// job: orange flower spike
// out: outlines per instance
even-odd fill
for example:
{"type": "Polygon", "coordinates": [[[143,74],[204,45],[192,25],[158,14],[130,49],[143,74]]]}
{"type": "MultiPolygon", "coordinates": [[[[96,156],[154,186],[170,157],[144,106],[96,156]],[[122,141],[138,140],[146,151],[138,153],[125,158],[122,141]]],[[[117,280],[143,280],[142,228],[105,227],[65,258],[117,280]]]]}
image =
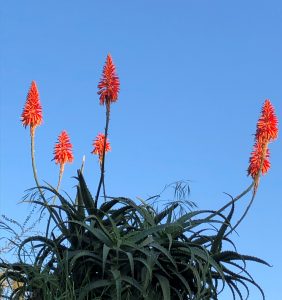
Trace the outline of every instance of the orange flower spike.
{"type": "Polygon", "coordinates": [[[259,119],[257,124],[256,139],[262,142],[263,141],[270,141],[268,142],[275,140],[278,136],[278,120],[275,114],[274,108],[271,103],[270,100],[266,99],[263,106],[260,118],[259,119]]]}
{"type": "Polygon", "coordinates": [[[260,173],[265,174],[269,170],[270,166],[269,155],[268,143],[274,140],[278,137],[278,120],[275,114],[275,112],[270,100],[266,99],[264,103],[262,108],[261,115],[257,123],[257,128],[255,136],[255,142],[254,149],[249,160],[248,175],[251,175],[254,180],[254,192],[257,189],[259,181],[260,173]]]}
{"type": "MultiPolygon", "coordinates": [[[[105,139],[105,135],[101,133],[99,133],[93,143],[93,147],[94,147],[93,151],[91,153],[99,156],[99,160],[101,164],[103,158],[103,154],[105,139]]],[[[105,153],[111,150],[111,147],[109,142],[107,138],[105,149],[105,153]]]]}
{"type": "Polygon", "coordinates": [[[254,149],[249,160],[250,165],[249,166],[248,171],[248,175],[251,175],[253,179],[257,179],[255,178],[259,175],[260,169],[262,173],[262,174],[266,174],[269,169],[271,165],[269,160],[269,156],[270,156],[269,150],[266,145],[263,147],[259,144],[257,142],[254,146],[254,149]],[[263,148],[266,148],[265,152],[263,148]]]}
{"type": "Polygon", "coordinates": [[[42,107],[40,102],[38,89],[35,81],[32,81],[31,86],[28,93],[25,105],[23,112],[21,116],[21,120],[24,127],[29,126],[30,126],[31,132],[35,131],[33,130],[42,123],[42,107]]]}
{"type": "Polygon", "coordinates": [[[103,71],[101,79],[98,85],[98,89],[99,89],[98,93],[100,96],[100,104],[104,106],[105,102],[109,105],[110,103],[115,102],[117,101],[120,85],[119,79],[116,73],[116,68],[113,62],[112,58],[110,54],[108,54],[107,57],[106,62],[103,68],[103,71]]]}
{"type": "MultiPolygon", "coordinates": [[[[67,162],[70,163],[72,162],[74,158],[73,156],[72,149],[72,145],[70,141],[70,139],[66,131],[62,131],[60,135],[58,136],[58,140],[54,148],[54,159],[56,164],[60,164],[60,167],[59,178],[56,191],[58,192],[61,182],[64,171],[64,167],[67,162]]],[[[55,203],[56,195],[53,198],[53,204],[55,203]]]]}
{"type": "Polygon", "coordinates": [[[58,138],[58,142],[55,144],[54,153],[54,159],[57,165],[58,164],[63,165],[68,162],[69,163],[71,163],[73,160],[74,159],[72,151],[72,145],[70,141],[70,139],[66,131],[62,131],[58,138]]]}

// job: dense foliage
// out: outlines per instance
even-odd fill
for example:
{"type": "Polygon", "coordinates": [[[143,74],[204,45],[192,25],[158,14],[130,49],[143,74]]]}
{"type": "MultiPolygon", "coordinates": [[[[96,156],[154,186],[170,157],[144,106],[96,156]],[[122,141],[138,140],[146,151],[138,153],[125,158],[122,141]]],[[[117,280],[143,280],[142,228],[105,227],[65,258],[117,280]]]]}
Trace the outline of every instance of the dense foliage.
{"type": "MultiPolygon", "coordinates": [[[[127,198],[122,197],[109,199],[98,207],[87,187],[81,171],[78,175],[77,196],[74,202],[65,198],[51,187],[41,187],[44,192],[49,191],[57,195],[61,205],[50,205],[43,201],[31,200],[48,212],[50,217],[45,235],[32,236],[24,240],[18,247],[18,262],[11,264],[2,262],[0,266],[6,269],[0,279],[9,278],[22,284],[12,292],[11,299],[18,299],[24,295],[28,299],[143,299],[151,300],[172,299],[218,299],[219,292],[227,286],[231,289],[234,298],[243,299],[242,287],[248,292],[248,285],[252,284],[261,289],[246,270],[246,261],[254,261],[268,265],[264,261],[255,257],[238,253],[227,233],[228,229],[232,229],[231,224],[236,198],[230,201],[229,211],[227,215],[217,211],[201,210],[187,210],[188,206],[183,207],[183,201],[174,201],[166,206],[159,212],[147,201],[140,201],[140,205],[127,198]]],[[[32,194],[33,199],[38,194],[32,194]]]]}

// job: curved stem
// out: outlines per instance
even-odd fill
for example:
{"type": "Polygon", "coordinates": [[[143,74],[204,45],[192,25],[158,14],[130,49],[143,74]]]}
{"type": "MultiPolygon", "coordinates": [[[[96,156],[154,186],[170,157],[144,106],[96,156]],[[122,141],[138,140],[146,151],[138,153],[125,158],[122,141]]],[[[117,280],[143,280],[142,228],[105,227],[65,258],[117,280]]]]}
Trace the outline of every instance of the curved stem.
{"type": "MultiPolygon", "coordinates": [[[[56,191],[58,192],[61,182],[64,170],[64,164],[61,164],[60,167],[59,177],[57,186],[56,191]]],[[[57,196],[56,193],[53,198],[53,203],[52,201],[53,206],[55,204],[55,200],[57,196]]]]}
{"type": "Polygon", "coordinates": [[[209,220],[223,211],[228,207],[237,201],[245,195],[251,190],[254,185],[254,182],[252,182],[252,184],[240,194],[234,198],[221,208],[218,210],[214,212],[214,213],[207,217],[207,220],[209,220]]]}
{"type": "Polygon", "coordinates": [[[228,231],[225,235],[226,236],[233,232],[243,220],[247,214],[255,198],[256,193],[256,189],[255,188],[251,199],[250,202],[247,207],[245,211],[241,217],[233,227],[232,225],[232,229],[228,231]]]}
{"type": "MultiPolygon", "coordinates": [[[[102,183],[103,193],[104,201],[106,201],[106,193],[105,184],[104,177],[102,183]]],[[[100,170],[102,173],[102,159],[101,157],[100,166],[100,170]]],[[[105,174],[105,171],[104,172],[105,174]]]]}
{"type": "MultiPolygon", "coordinates": [[[[43,193],[38,181],[36,165],[35,158],[35,127],[31,126],[30,128],[31,142],[31,149],[32,167],[35,181],[41,197],[50,215],[49,221],[51,219],[53,219],[56,224],[56,219],[52,213],[52,210],[51,210],[47,201],[45,198],[44,193],[43,193]]],[[[40,222],[40,221],[44,216],[44,214],[42,213],[38,221],[40,222]]],[[[47,230],[46,235],[47,237],[48,231],[48,230],[47,230]]],[[[50,221],[47,222],[50,223],[50,221]]]]}
{"type": "Polygon", "coordinates": [[[37,171],[35,159],[35,127],[31,126],[30,128],[31,142],[31,153],[32,165],[33,173],[36,184],[37,187],[40,193],[40,194],[44,201],[45,201],[45,198],[43,193],[40,187],[37,174],[37,171]]]}
{"type": "MultiPolygon", "coordinates": [[[[104,170],[105,164],[105,157],[106,143],[108,134],[108,130],[110,117],[110,102],[107,98],[106,100],[106,118],[105,135],[104,144],[102,157],[101,170],[101,174],[99,183],[97,191],[95,198],[95,207],[97,207],[98,200],[102,184],[104,185],[104,178],[105,168],[104,170]]],[[[104,196],[105,198],[106,196],[104,193],[104,196]]],[[[105,193],[105,189],[104,188],[104,192],[105,193]]]]}
{"type": "Polygon", "coordinates": [[[260,176],[262,172],[263,165],[267,152],[267,148],[268,144],[267,140],[263,145],[262,155],[260,163],[260,167],[258,173],[255,175],[253,183],[254,187],[253,194],[251,199],[246,209],[243,214],[237,222],[232,228],[232,229],[228,231],[225,235],[226,236],[228,235],[236,229],[243,220],[247,214],[255,198],[257,190],[259,183],[260,176]]]}
{"type": "Polygon", "coordinates": [[[106,195],[105,184],[104,179],[102,185],[103,185],[103,189],[104,201],[106,201],[106,195]]]}

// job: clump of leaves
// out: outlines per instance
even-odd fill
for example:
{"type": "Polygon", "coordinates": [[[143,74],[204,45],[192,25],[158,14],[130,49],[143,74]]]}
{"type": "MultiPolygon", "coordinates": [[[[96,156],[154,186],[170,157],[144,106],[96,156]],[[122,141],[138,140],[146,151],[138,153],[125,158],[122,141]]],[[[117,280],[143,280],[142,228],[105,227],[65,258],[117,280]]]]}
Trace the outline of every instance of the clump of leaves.
{"type": "Polygon", "coordinates": [[[78,171],[77,195],[75,201],[65,198],[49,185],[40,189],[51,192],[60,200],[60,205],[50,205],[45,201],[32,200],[36,204],[42,206],[43,210],[47,210],[49,217],[45,235],[32,236],[24,240],[18,247],[18,263],[10,264],[3,261],[0,265],[5,271],[0,276],[0,282],[7,278],[21,283],[12,292],[8,299],[18,299],[22,297],[29,299],[113,299],[118,300],[127,299],[166,300],[175,299],[200,300],[217,299],[221,291],[229,287],[234,299],[244,299],[243,293],[248,297],[250,284],[256,286],[264,297],[263,291],[246,270],[246,262],[253,261],[267,265],[265,261],[255,257],[238,253],[228,233],[232,232],[231,222],[234,211],[236,198],[231,200],[229,213],[225,216],[222,211],[198,210],[184,210],[180,201],[173,201],[159,212],[147,201],[140,200],[139,205],[127,198],[122,197],[110,198],[99,206],[87,187],[82,173],[78,171]],[[224,250],[227,246],[233,250],[224,250]]]}

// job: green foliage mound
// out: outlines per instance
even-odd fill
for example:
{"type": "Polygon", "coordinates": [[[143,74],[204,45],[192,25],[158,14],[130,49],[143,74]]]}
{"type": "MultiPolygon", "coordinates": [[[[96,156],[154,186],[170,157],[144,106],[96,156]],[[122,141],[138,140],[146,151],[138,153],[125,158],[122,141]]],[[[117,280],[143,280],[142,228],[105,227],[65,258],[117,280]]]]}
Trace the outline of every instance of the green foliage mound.
{"type": "Polygon", "coordinates": [[[141,201],[139,205],[127,198],[109,198],[99,206],[88,189],[82,174],[79,170],[76,201],[65,198],[50,186],[40,188],[45,192],[53,192],[60,201],[60,205],[50,205],[45,201],[31,200],[48,212],[49,218],[45,234],[28,237],[18,247],[18,263],[9,264],[2,261],[0,266],[6,270],[0,277],[0,282],[6,279],[22,283],[6,298],[13,299],[113,299],[117,300],[128,299],[164,300],[175,299],[199,300],[218,299],[218,295],[228,285],[235,300],[248,296],[250,284],[256,286],[264,297],[263,291],[246,270],[246,261],[253,261],[268,265],[265,261],[252,256],[239,254],[228,235],[232,232],[231,221],[234,211],[236,198],[229,202],[229,213],[225,215],[219,211],[193,210],[183,207],[183,201],[172,201],[159,212],[147,201],[141,201]]]}

